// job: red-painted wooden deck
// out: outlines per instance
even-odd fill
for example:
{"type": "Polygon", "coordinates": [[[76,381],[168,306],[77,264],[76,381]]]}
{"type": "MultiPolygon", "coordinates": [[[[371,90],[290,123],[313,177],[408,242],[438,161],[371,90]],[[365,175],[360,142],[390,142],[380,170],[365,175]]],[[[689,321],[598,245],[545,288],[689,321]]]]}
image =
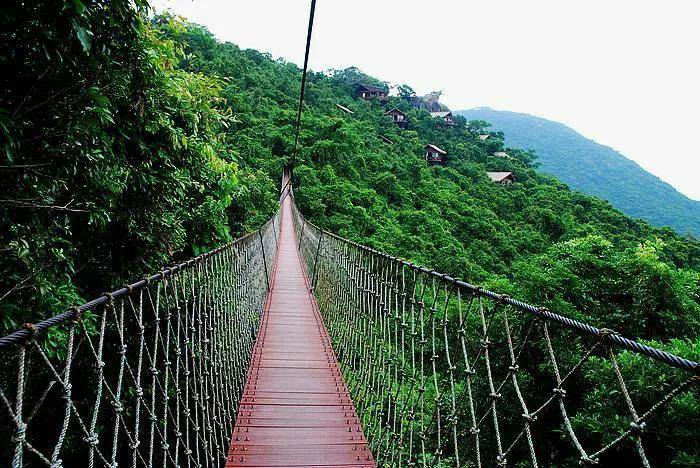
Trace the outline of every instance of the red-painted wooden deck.
{"type": "Polygon", "coordinates": [[[231,442],[226,467],[375,467],[374,462],[346,385],[342,377],[326,330],[321,319],[298,253],[292,218],[290,196],[283,203],[279,248],[269,294],[246,383],[231,442]]]}

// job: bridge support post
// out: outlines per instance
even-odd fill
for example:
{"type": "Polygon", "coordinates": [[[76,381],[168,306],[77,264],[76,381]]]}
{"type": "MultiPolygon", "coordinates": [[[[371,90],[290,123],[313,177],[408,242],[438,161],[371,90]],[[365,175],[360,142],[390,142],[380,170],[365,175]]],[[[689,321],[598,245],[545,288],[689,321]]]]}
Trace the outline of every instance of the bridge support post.
{"type": "Polygon", "coordinates": [[[270,291],[270,284],[268,271],[265,250],[264,243],[262,234],[261,230],[258,230],[259,237],[261,245],[263,262],[263,267],[264,265],[266,283],[267,287],[267,291],[270,291]]]}
{"type": "Polygon", "coordinates": [[[321,229],[320,233],[315,256],[314,265],[314,269],[312,278],[311,283],[311,290],[314,290],[316,285],[317,275],[317,267],[320,248],[323,237],[324,231],[322,230],[321,229]]]}

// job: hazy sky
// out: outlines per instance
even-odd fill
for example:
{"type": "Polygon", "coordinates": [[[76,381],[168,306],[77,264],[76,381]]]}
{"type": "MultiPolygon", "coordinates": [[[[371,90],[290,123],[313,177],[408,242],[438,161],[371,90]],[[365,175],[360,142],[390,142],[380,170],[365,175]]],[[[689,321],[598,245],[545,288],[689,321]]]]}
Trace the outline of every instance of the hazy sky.
{"type": "MultiPolygon", "coordinates": [[[[700,199],[700,146],[696,144],[700,126],[700,0],[649,1],[645,0],[490,0],[470,1],[448,0],[318,0],[309,67],[317,71],[354,66],[385,81],[410,84],[419,94],[442,89],[442,101],[454,110],[483,106],[528,113],[565,123],[594,141],[613,147],[692,198],[700,199]]],[[[253,48],[302,64],[310,0],[156,0],[156,4],[208,27],[220,39],[235,43],[244,48],[253,48]]]]}

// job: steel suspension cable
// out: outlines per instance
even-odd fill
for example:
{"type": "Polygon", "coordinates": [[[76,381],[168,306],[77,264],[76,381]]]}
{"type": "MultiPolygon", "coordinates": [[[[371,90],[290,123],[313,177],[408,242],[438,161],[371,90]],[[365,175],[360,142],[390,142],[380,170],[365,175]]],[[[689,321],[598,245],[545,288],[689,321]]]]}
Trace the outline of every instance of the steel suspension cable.
{"type": "MultiPolygon", "coordinates": [[[[287,185],[291,185],[292,177],[298,153],[298,149],[300,134],[301,121],[305,91],[305,87],[307,76],[308,64],[314,19],[316,4],[316,0],[311,0],[310,10],[306,41],[304,62],[302,76],[297,114],[295,128],[295,138],[292,156],[292,160],[290,166],[290,175],[287,181],[287,185]]],[[[284,192],[285,187],[283,187],[282,192],[284,192]]]]}

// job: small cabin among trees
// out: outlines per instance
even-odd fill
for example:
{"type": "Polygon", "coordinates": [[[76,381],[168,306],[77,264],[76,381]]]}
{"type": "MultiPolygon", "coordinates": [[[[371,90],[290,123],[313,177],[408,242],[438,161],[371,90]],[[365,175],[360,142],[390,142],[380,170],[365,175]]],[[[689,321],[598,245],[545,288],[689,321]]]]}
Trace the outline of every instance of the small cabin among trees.
{"type": "Polygon", "coordinates": [[[433,144],[429,144],[425,146],[426,153],[425,158],[429,165],[443,165],[446,158],[447,152],[433,144]]]}
{"type": "Polygon", "coordinates": [[[436,119],[441,119],[441,124],[449,126],[455,126],[452,113],[449,111],[441,111],[439,112],[430,112],[431,116],[436,119]]]}
{"type": "Polygon", "coordinates": [[[478,134],[478,139],[482,141],[488,140],[487,139],[491,136],[488,134],[480,134],[479,136],[478,134]]]}
{"type": "Polygon", "coordinates": [[[501,158],[505,158],[510,159],[511,157],[506,152],[502,151],[496,151],[498,152],[494,152],[493,155],[495,157],[501,158]]]}
{"type": "Polygon", "coordinates": [[[376,86],[364,84],[359,84],[356,91],[357,97],[366,100],[377,99],[380,101],[386,101],[388,98],[388,92],[384,89],[376,86]]]}
{"type": "Polygon", "coordinates": [[[509,185],[514,184],[515,180],[512,172],[487,172],[488,177],[494,182],[503,185],[509,185]]]}
{"type": "Polygon", "coordinates": [[[391,117],[394,123],[401,127],[405,126],[408,121],[407,116],[405,113],[396,108],[389,109],[385,114],[391,117]]]}

